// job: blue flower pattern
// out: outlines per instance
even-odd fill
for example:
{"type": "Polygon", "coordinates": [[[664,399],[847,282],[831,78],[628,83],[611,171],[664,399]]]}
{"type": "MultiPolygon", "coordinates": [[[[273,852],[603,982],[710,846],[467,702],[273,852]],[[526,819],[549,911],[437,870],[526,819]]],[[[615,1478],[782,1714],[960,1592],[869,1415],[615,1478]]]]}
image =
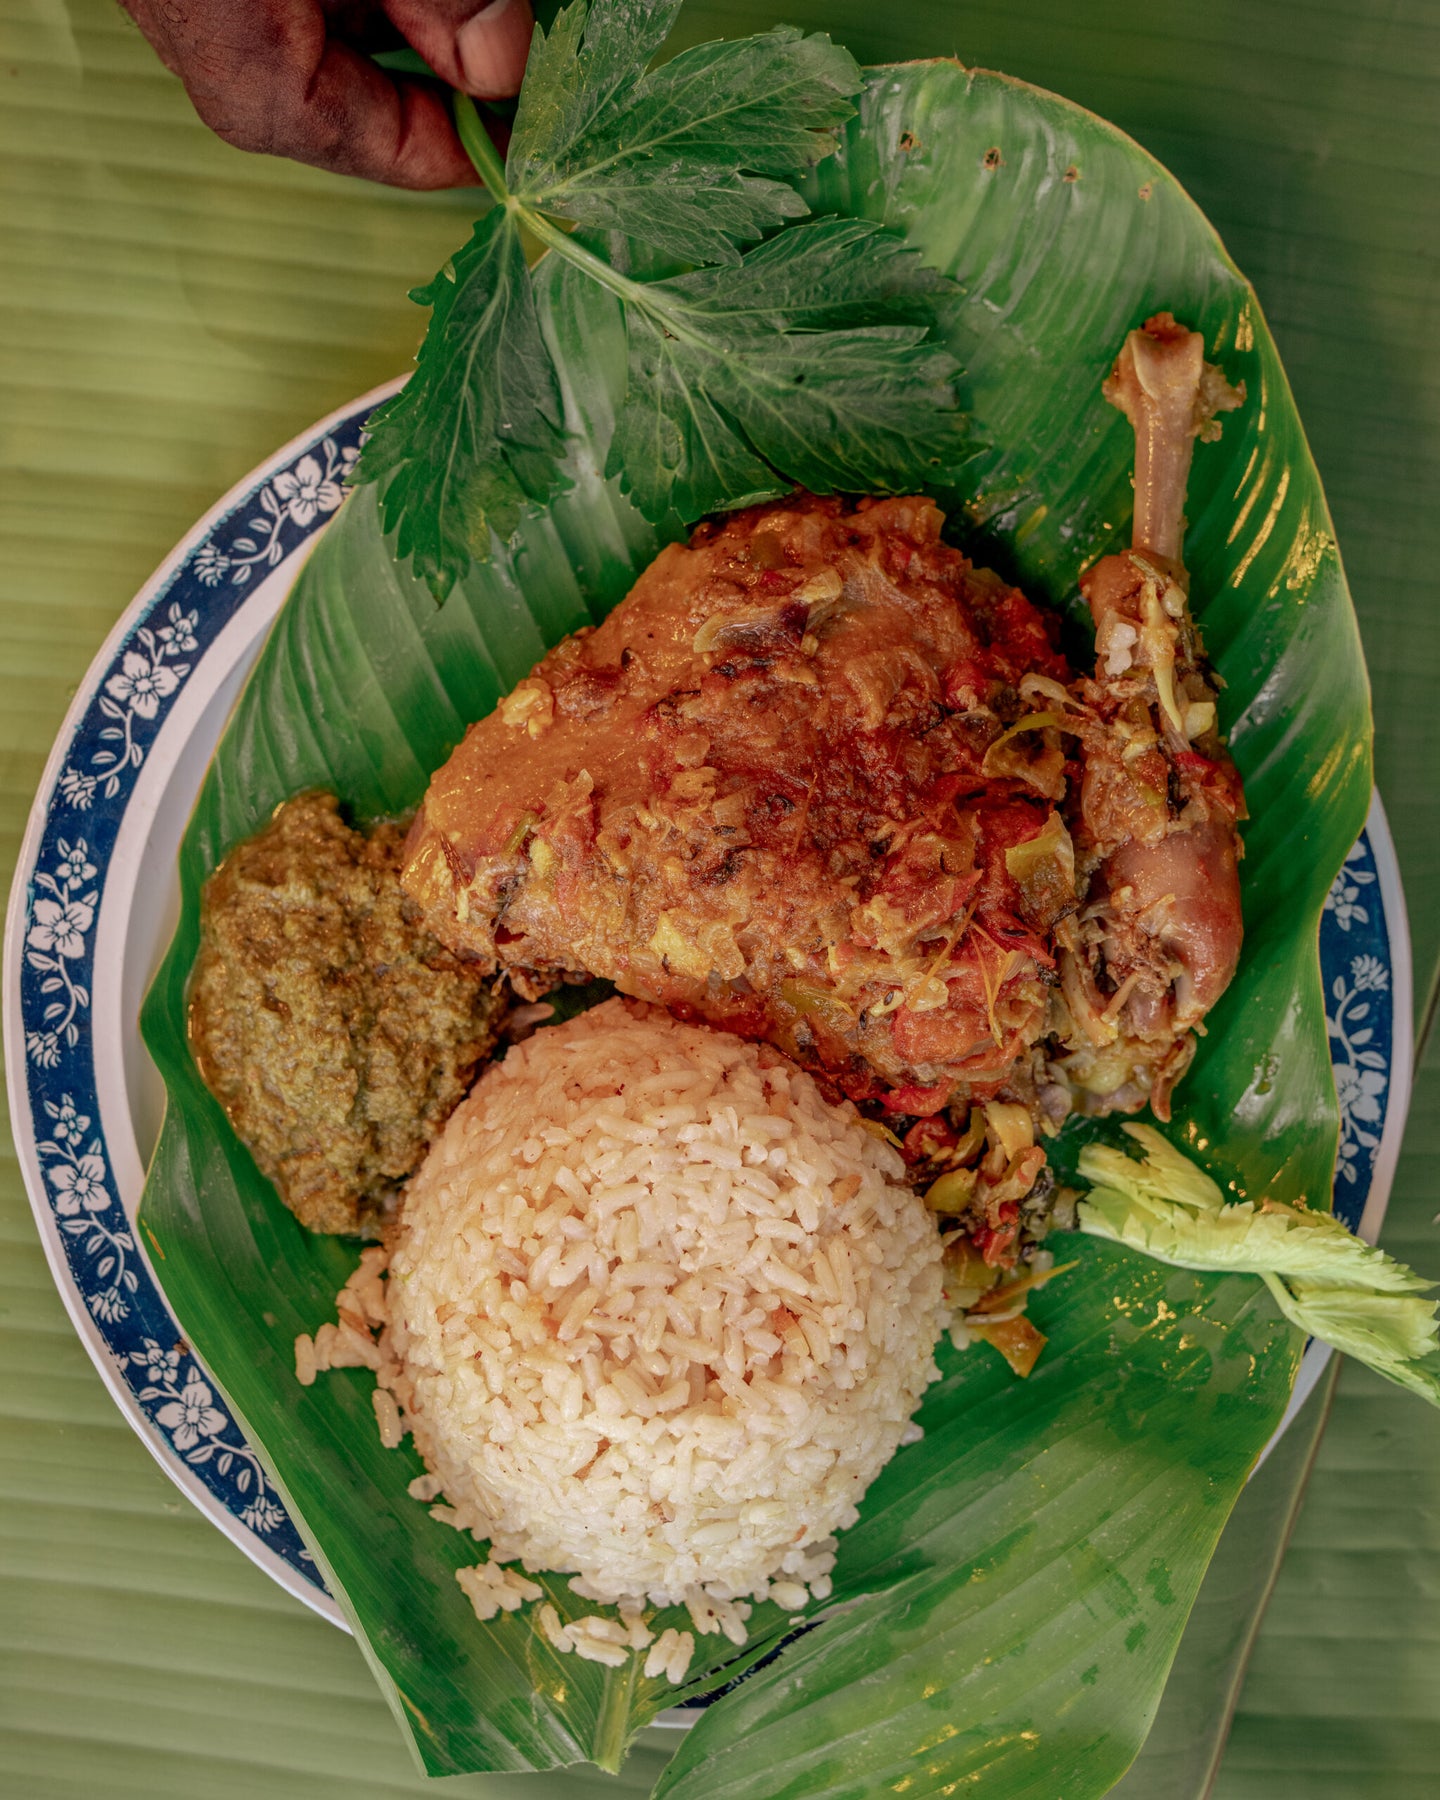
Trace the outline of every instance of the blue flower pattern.
{"type": "Polygon", "coordinates": [[[1327,1024],[1341,1123],[1335,1187],[1335,1211],[1354,1228],[1362,1215],[1382,1137],[1390,1095],[1390,1073],[1393,1057],[1394,999],[1391,987],[1389,934],[1378,886],[1378,872],[1368,834],[1362,834],[1334,879],[1322,915],[1320,941],[1322,972],[1325,983],[1327,1024]]]}
{"type": "Polygon", "coordinates": [[[21,998],[30,1106],[49,1200],[73,1280],[126,1386],[173,1453],[242,1524],[321,1592],[325,1586],[298,1532],[224,1402],[188,1348],[138,1249],[112,1179],[103,1139],[90,1129],[99,1114],[90,1027],[94,934],[105,870],[140,767],[184,681],[243,603],[253,574],[267,575],[335,513],[359,451],[365,408],[239,501],[187,558],[120,646],[80,722],[53,793],[28,898],[21,998]]]}

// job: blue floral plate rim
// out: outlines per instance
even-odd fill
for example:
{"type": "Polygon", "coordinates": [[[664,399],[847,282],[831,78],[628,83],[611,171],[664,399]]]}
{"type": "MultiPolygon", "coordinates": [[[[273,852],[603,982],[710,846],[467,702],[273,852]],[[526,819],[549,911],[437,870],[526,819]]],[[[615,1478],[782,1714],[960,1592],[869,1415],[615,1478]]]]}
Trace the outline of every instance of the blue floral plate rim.
{"type": "MultiPolygon", "coordinates": [[[[178,544],[132,601],[97,653],[57,736],[34,802],[10,895],[5,931],[4,1042],[13,1131],[43,1246],[63,1302],[113,1398],[167,1474],[212,1522],[285,1589],[343,1628],[343,1618],[256,1453],[245,1441],[217,1388],[185,1342],[133,1225],[143,1179],[143,1052],[127,991],[135,998],[154,967],[124,969],[139,892],[137,868],[162,819],[177,842],[231,696],[301,563],[340,502],[366,416],[401,385],[395,381],[337,410],[283,447],[233,487],[178,544]]],[[[1326,1011],[1343,1124],[1334,1198],[1337,1211],[1371,1241],[1379,1232],[1399,1152],[1411,1075],[1411,961],[1403,893],[1389,828],[1377,793],[1365,828],[1331,887],[1319,931],[1326,1011]]],[[[1317,1382],[1331,1352],[1311,1343],[1281,1432],[1317,1382]]]]}

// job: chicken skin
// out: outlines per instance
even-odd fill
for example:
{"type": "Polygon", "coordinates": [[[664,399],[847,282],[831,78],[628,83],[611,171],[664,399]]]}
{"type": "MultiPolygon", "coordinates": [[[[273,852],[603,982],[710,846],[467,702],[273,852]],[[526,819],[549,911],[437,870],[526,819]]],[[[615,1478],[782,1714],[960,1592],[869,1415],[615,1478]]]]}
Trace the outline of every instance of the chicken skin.
{"type": "Polygon", "coordinates": [[[1129,336],[1104,391],[1136,429],[1135,502],[1132,549],[1096,562],[1080,579],[1097,633],[1095,674],[1073,685],[1066,716],[1077,732],[1084,774],[1069,807],[1084,903],[1056,932],[1064,1002],[1056,1021],[1055,1074],[1079,1109],[1093,1113],[1150,1108],[1168,1119],[1170,1092],[1195,1052],[1195,1031],[1233,978],[1242,942],[1238,822],[1246,816],[1240,778],[1216,728],[1216,685],[1190,612],[1182,550],[1184,500],[1195,439],[1219,437],[1218,413],[1241,405],[1244,395],[1203,359],[1202,339],[1161,313],[1129,336]]]}
{"type": "Polygon", "coordinates": [[[776,1044],[857,1100],[896,1090],[896,1108],[927,1114],[959,1095],[993,1095],[1024,1067],[1044,1029],[1056,964],[1046,934],[1075,903],[1071,840],[1058,808],[1066,793],[1064,752],[1023,720],[1026,677],[1071,678],[1053,637],[1055,621],[941,541],[942,514],[925,498],[846,503],[800,495],[701,527],[689,545],[667,548],[603,625],[565,641],[468,737],[433,781],[410,837],[404,883],[447,944],[506,968],[523,994],[539,994],[561,977],[607,976],[623,991],[776,1044]]]}
{"type": "Polygon", "coordinates": [[[457,953],[506,970],[522,996],[537,997],[561,980],[605,976],[624,992],[778,1046],[843,1094],[918,1120],[986,1101],[1023,1107],[1050,1129],[1070,1110],[1165,1109],[1200,1020],[1232,974],[1239,946],[1237,775],[1216,733],[1213,691],[1189,611],[1178,540],[1191,444],[1217,407],[1239,400],[1202,361],[1199,339],[1163,315],[1130,338],[1108,391],[1135,421],[1141,473],[1134,549],[1096,565],[1082,583],[1097,626],[1097,669],[1078,679],[1058,647],[1058,618],[942,541],[943,515],[925,498],[844,501],[801,494],[701,525],[688,544],[666,548],[604,623],[562,642],[437,771],[409,836],[403,880],[432,932],[457,953]]]}

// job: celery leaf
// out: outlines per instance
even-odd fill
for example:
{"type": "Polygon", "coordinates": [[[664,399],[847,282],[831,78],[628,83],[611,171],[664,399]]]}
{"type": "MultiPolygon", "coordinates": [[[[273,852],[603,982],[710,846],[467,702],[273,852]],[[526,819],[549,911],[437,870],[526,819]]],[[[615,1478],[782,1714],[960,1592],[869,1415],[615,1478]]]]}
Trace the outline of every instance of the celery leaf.
{"type": "Polygon", "coordinates": [[[825,37],[782,26],[755,37],[697,45],[650,73],[645,68],[679,11],[679,0],[611,0],[611,4],[576,5],[561,14],[547,39],[538,35],[517,115],[506,168],[507,186],[522,204],[587,226],[623,232],[689,262],[739,262],[736,247],[808,211],[792,183],[837,147],[836,128],[850,116],[863,79],[853,57],[825,37]]]}
{"type": "Polygon", "coordinates": [[[1419,1296],[1436,1286],[1378,1248],[1365,1244],[1331,1214],[1268,1201],[1228,1204],[1215,1182],[1151,1127],[1131,1124],[1124,1128],[1145,1152],[1140,1162],[1111,1147],[1090,1144],[1079,1155],[1079,1173],[1095,1184],[1077,1208],[1081,1231],[1122,1244],[1160,1261],[1209,1273],[1252,1273],[1263,1279],[1283,1314],[1296,1326],[1440,1406],[1440,1329],[1436,1302],[1419,1296]]]}
{"type": "Polygon", "coordinates": [[[403,393],[376,412],[355,479],[379,483],[385,528],[438,598],[515,529],[525,504],[545,502],[561,482],[566,443],[558,381],[537,321],[521,246],[530,236],[618,299],[629,343],[625,393],[606,465],[650,522],[672,524],[805,485],[820,491],[902,491],[929,486],[966,450],[954,388],[959,367],[932,331],[956,291],[886,229],[854,220],[811,221],[794,183],[834,150],[863,78],[852,57],[825,37],[782,27],[750,38],[695,47],[653,70],[649,66],[675,19],[680,0],[577,0],[534,38],[505,166],[465,98],[455,100],[459,132],[496,204],[446,271],[411,297],[434,309],[414,375],[403,393]],[[670,280],[638,280],[629,250],[644,243],[694,271],[670,280]]]}
{"type": "Polygon", "coordinates": [[[414,299],[433,308],[431,323],[408,385],[373,414],[358,477],[381,482],[384,526],[397,534],[396,548],[441,600],[472,558],[487,555],[491,532],[503,540],[515,530],[524,503],[550,493],[563,443],[563,407],[556,373],[540,331],[530,279],[513,216],[497,206],[476,224],[471,240],[414,299]]]}
{"type": "Polygon", "coordinates": [[[747,254],[738,269],[714,268],[654,284],[630,313],[630,384],[607,464],[648,518],[673,510],[686,517],[783,492],[796,481],[816,492],[871,491],[921,485],[965,452],[964,426],[953,397],[954,361],[928,337],[927,323],[947,286],[893,235],[863,222],[826,220],[795,227],[747,254]]]}

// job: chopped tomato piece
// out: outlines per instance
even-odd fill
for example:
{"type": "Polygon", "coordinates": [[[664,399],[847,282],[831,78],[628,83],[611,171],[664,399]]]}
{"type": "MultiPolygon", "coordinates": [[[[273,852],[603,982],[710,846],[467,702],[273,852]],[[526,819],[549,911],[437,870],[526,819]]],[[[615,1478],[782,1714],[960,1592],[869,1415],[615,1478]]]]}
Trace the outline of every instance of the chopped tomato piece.
{"type": "Polygon", "coordinates": [[[958,1144],[959,1136],[944,1115],[936,1114],[918,1120],[906,1133],[902,1141],[902,1153],[907,1163],[912,1165],[940,1158],[958,1144]]]}
{"type": "Polygon", "coordinates": [[[941,1111],[949,1098],[952,1083],[941,1083],[930,1087],[904,1086],[891,1089],[885,1096],[883,1102],[886,1111],[892,1114],[904,1114],[919,1118],[929,1117],[941,1111]]]}

